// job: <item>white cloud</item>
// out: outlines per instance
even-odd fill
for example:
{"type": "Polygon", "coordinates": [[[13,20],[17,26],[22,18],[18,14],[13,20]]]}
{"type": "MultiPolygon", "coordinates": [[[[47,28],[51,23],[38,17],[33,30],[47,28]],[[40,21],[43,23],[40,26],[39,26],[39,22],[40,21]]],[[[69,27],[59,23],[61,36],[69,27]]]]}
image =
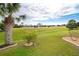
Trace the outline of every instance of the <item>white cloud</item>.
{"type": "MultiPolygon", "coordinates": [[[[28,7],[25,8],[26,9],[26,12],[24,11],[29,17],[33,18],[34,20],[44,20],[49,17],[49,18],[56,18],[61,16],[64,16],[65,15],[73,14],[73,13],[77,12],[77,9],[76,8],[69,5],[70,6],[60,5],[60,4],[58,6],[56,4],[54,8],[53,5],[52,5],[48,7],[49,6],[39,5],[39,4],[32,4],[28,7]],[[43,19],[42,18],[43,18],[43,19]],[[45,18],[45,19],[44,18],[45,18]]],[[[74,5],[73,6],[74,6],[74,5]]]]}
{"type": "Polygon", "coordinates": [[[54,19],[54,18],[57,18],[62,16],[65,16],[65,15],[70,15],[70,14],[78,13],[79,11],[78,9],[75,8],[76,5],[79,4],[79,0],[26,0],[26,2],[24,4],[21,4],[22,6],[21,10],[21,9],[19,14],[25,13],[24,14],[27,14],[28,17],[28,20],[27,23],[31,22],[30,23],[36,23],[36,22],[34,22],[36,20],[37,21],[37,20],[40,21],[40,20],[42,21],[42,20],[47,20],[48,18],[51,18],[54,19]],[[34,20],[34,21],[33,20],[34,20]]]}

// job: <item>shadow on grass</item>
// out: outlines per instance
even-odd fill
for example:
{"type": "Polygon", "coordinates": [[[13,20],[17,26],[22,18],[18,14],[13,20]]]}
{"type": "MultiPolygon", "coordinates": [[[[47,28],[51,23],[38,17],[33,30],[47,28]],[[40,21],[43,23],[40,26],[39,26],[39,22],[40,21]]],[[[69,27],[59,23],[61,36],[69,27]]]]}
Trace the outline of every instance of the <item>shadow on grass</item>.
{"type": "Polygon", "coordinates": [[[6,48],[15,44],[2,44],[1,46],[0,44],[0,49],[6,48]]]}

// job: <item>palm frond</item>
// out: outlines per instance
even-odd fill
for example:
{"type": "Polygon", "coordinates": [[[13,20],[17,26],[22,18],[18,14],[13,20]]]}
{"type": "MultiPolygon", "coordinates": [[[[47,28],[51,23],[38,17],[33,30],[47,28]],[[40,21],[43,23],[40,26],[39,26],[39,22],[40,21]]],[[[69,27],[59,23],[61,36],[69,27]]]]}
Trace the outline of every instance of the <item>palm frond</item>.
{"type": "MultiPolygon", "coordinates": [[[[8,16],[11,15],[12,17],[12,14],[18,11],[19,11],[20,5],[19,3],[0,3],[0,16],[5,15],[3,16],[8,15],[8,16]]],[[[16,19],[17,21],[24,20],[25,20],[26,16],[27,15],[20,15],[20,16],[13,19],[16,19]]]]}
{"type": "Polygon", "coordinates": [[[14,19],[18,22],[20,22],[21,19],[20,18],[16,18],[14,19]]]}
{"type": "Polygon", "coordinates": [[[20,6],[20,4],[18,3],[7,3],[7,7],[6,7],[8,11],[8,13],[13,13],[19,10],[20,6]]]}
{"type": "Polygon", "coordinates": [[[20,15],[20,18],[24,20],[25,18],[26,20],[26,15],[20,15]]]}
{"type": "Polygon", "coordinates": [[[1,15],[6,15],[7,14],[8,15],[14,13],[19,10],[20,6],[20,4],[18,3],[0,3],[0,15],[3,16],[1,15]]]}
{"type": "Polygon", "coordinates": [[[25,20],[26,19],[26,15],[21,15],[15,18],[14,19],[18,21],[18,22],[22,20],[25,20]]]}
{"type": "Polygon", "coordinates": [[[3,16],[5,12],[5,4],[4,3],[0,3],[0,15],[3,16]]]}

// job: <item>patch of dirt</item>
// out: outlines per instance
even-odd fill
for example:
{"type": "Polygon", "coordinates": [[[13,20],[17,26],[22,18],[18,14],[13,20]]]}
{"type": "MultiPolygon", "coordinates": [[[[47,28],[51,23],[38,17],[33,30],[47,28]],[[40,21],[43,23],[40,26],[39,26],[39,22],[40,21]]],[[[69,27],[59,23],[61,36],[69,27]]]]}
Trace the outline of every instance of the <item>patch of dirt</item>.
{"type": "Polygon", "coordinates": [[[63,37],[63,41],[64,40],[73,44],[79,47],[79,38],[75,37],[70,38],[72,37],[63,37]]]}

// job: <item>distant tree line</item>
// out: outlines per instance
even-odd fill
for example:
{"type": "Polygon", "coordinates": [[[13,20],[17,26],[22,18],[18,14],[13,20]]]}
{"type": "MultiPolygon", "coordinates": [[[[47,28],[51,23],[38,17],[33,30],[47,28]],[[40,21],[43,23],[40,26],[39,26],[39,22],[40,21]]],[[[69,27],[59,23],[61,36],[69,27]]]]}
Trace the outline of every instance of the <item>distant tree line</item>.
{"type": "MultiPolygon", "coordinates": [[[[15,23],[14,28],[18,28],[25,27],[32,27],[36,28],[41,27],[48,27],[61,26],[65,26],[70,29],[74,29],[79,27],[79,22],[76,22],[76,21],[72,19],[73,20],[69,20],[68,24],[56,25],[43,25],[40,23],[39,23],[36,25],[23,25],[23,23],[19,24],[21,25],[16,24],[15,23]]],[[[4,22],[2,20],[0,23],[0,31],[5,31],[4,28],[4,22]]]]}
{"type": "Polygon", "coordinates": [[[14,28],[20,28],[24,26],[22,25],[20,25],[16,24],[15,23],[14,28]]]}

